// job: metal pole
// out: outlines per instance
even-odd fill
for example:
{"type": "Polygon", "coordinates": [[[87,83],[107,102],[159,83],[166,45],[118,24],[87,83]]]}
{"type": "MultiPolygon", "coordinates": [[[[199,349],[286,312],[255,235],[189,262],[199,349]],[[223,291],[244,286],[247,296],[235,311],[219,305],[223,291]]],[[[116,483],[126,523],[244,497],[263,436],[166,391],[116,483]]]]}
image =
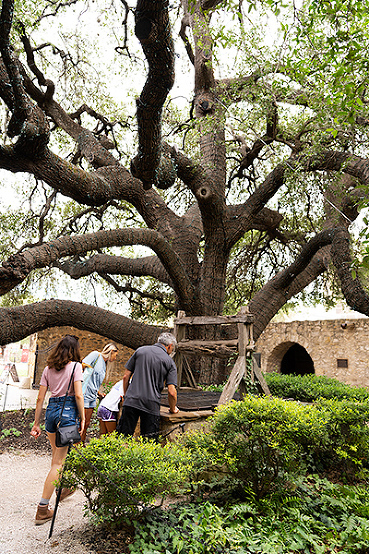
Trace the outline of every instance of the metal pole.
{"type": "MultiPolygon", "coordinates": [[[[62,482],[65,464],[65,460],[64,462],[60,481],[60,487],[58,488],[55,505],[54,511],[50,527],[48,538],[49,539],[51,538],[53,531],[54,524],[58,507],[60,500],[62,489],[62,482]]],[[[67,457],[70,451],[72,444],[71,442],[68,446],[67,457]]]]}
{"type": "Polygon", "coordinates": [[[8,389],[10,383],[9,380],[9,376],[10,374],[8,370],[8,374],[6,378],[5,387],[6,387],[5,390],[4,397],[3,412],[5,412],[8,389]]]}

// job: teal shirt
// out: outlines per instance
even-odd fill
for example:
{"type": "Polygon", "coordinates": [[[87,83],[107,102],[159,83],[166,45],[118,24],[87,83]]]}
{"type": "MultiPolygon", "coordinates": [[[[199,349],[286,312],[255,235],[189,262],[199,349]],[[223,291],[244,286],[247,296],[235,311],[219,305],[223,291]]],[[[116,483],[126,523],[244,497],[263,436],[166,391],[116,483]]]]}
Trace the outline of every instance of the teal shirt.
{"type": "Polygon", "coordinates": [[[82,361],[90,365],[96,360],[96,363],[90,377],[88,376],[89,372],[89,368],[86,368],[84,374],[84,381],[82,384],[82,389],[85,401],[90,402],[96,400],[97,394],[103,381],[105,377],[106,371],[106,363],[103,358],[98,351],[93,351],[84,358],[82,361]]]}

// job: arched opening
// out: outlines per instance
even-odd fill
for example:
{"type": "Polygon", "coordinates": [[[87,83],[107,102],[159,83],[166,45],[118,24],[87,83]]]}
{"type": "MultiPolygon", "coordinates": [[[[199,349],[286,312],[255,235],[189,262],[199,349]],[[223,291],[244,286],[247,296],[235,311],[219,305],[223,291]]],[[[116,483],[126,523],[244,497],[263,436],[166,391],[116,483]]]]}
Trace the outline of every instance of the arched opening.
{"type": "Polygon", "coordinates": [[[283,374],[293,374],[298,375],[315,374],[313,361],[308,353],[305,348],[300,345],[295,343],[290,347],[284,355],[281,362],[280,372],[283,374]]]}

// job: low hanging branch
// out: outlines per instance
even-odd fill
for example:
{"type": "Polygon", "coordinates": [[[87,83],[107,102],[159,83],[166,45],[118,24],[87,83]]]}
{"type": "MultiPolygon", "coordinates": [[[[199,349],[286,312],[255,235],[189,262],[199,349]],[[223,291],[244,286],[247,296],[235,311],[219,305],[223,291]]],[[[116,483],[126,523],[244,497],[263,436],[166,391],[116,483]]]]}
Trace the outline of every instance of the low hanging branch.
{"type": "Polygon", "coordinates": [[[157,256],[148,256],[140,258],[128,258],[103,254],[97,254],[82,261],[75,261],[69,260],[62,262],[57,262],[53,265],[57,267],[72,278],[77,280],[83,277],[88,276],[94,273],[114,275],[127,275],[135,277],[143,277],[150,276],[168,285],[173,285],[166,271],[157,256]]]}
{"type": "Polygon", "coordinates": [[[58,300],[55,299],[22,306],[6,308],[0,308],[0,344],[7,344],[11,342],[15,342],[40,330],[61,326],[69,326],[99,334],[103,328],[110,339],[121,343],[123,339],[126,345],[134,349],[144,344],[151,344],[155,342],[160,332],[171,330],[166,328],[144,324],[130,319],[116,313],[93,306],[66,300],[58,300]]]}

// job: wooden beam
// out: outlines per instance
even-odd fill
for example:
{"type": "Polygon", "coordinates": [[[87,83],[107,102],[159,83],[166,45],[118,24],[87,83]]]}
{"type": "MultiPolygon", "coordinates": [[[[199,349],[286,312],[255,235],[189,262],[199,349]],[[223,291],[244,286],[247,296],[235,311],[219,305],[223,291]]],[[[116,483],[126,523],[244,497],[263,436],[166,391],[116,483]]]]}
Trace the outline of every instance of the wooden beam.
{"type": "Polygon", "coordinates": [[[207,356],[214,356],[222,358],[227,358],[234,354],[237,348],[237,340],[233,341],[212,341],[190,340],[183,340],[177,344],[177,349],[179,353],[186,353],[192,355],[197,355],[201,354],[207,356]]]}
{"type": "Polygon", "coordinates": [[[252,366],[253,372],[256,378],[256,379],[260,385],[262,392],[266,395],[271,395],[271,393],[266,381],[262,374],[262,373],[254,357],[252,357],[252,366]]]}
{"type": "MultiPolygon", "coordinates": [[[[180,388],[182,379],[183,365],[183,354],[179,351],[178,347],[178,343],[185,337],[186,327],[180,326],[174,323],[174,335],[177,341],[177,345],[175,354],[174,359],[177,369],[177,380],[178,388],[180,388]]],[[[185,311],[179,311],[177,315],[178,315],[178,320],[185,316],[185,311]]]]}
{"type": "Polygon", "coordinates": [[[253,323],[254,319],[253,314],[238,314],[231,316],[203,316],[183,317],[174,319],[174,324],[179,326],[184,325],[217,325],[226,324],[249,323],[253,323]]]}
{"type": "Polygon", "coordinates": [[[236,361],[228,380],[225,386],[218,402],[218,405],[226,404],[232,399],[242,379],[246,373],[246,356],[239,356],[236,361]]]}

